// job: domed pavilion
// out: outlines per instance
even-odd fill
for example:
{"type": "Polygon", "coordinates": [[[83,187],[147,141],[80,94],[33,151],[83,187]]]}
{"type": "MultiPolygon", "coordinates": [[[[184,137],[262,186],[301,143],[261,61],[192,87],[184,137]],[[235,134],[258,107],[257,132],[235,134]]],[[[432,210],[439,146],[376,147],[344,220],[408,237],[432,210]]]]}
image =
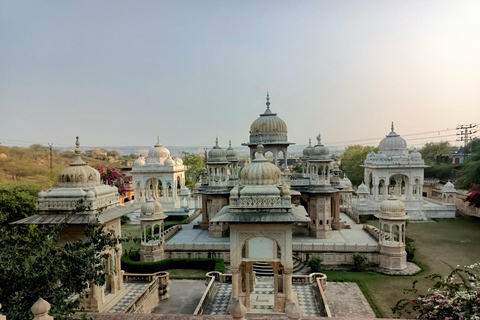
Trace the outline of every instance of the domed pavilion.
{"type": "Polygon", "coordinates": [[[268,92],[267,95],[267,100],[266,104],[267,108],[264,113],[251,124],[250,131],[250,141],[241,145],[248,146],[250,149],[250,158],[253,160],[258,152],[257,147],[261,140],[263,145],[263,155],[268,152],[272,152],[273,161],[274,165],[278,165],[280,157],[284,159],[283,168],[287,169],[288,150],[288,146],[295,144],[291,142],[288,142],[287,135],[287,124],[270,109],[270,100],[268,92]]]}

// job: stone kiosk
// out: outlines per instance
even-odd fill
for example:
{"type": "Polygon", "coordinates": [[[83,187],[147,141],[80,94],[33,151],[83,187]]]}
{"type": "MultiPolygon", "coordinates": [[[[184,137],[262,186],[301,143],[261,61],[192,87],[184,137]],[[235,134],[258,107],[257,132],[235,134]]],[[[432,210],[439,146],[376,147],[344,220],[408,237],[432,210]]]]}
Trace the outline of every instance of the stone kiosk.
{"type": "Polygon", "coordinates": [[[141,206],[140,226],[142,231],[141,236],[140,262],[156,262],[164,259],[164,219],[167,217],[163,214],[162,205],[154,200],[150,199],[141,206]]]}
{"type": "Polygon", "coordinates": [[[261,295],[251,296],[255,279],[253,268],[255,262],[265,262],[272,265],[274,274],[274,312],[285,312],[286,305],[289,303],[298,307],[292,288],[293,261],[292,256],[292,225],[297,222],[310,222],[304,211],[291,206],[290,187],[282,181],[281,171],[277,166],[269,162],[263,155],[263,146],[260,141],[257,147],[258,152],[255,159],[242,170],[240,183],[231,190],[229,205],[223,208],[211,221],[215,223],[228,223],[230,227],[230,247],[232,282],[232,305],[242,303],[250,313],[252,299],[267,299],[261,295]]]}

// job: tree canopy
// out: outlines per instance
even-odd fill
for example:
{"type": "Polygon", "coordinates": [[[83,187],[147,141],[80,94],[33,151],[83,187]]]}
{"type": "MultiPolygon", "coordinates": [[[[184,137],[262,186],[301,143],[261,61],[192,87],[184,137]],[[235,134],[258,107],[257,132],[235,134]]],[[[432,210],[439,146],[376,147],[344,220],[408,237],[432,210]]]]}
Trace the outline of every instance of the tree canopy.
{"type": "Polygon", "coordinates": [[[198,181],[200,172],[204,165],[204,161],[202,156],[184,151],[182,152],[183,164],[188,167],[185,174],[186,184],[188,188],[193,189],[195,183],[198,181]]]}
{"type": "Polygon", "coordinates": [[[437,161],[437,156],[444,155],[442,156],[447,156],[451,154],[451,146],[449,142],[447,141],[441,141],[439,142],[428,142],[418,151],[421,153],[422,157],[427,165],[433,165],[438,164],[437,161]]]}
{"type": "Polygon", "coordinates": [[[119,240],[97,223],[86,226],[84,239],[62,245],[58,244],[60,231],[65,225],[49,226],[20,226],[12,225],[8,223],[35,213],[34,198],[26,192],[13,189],[2,189],[0,200],[0,260],[1,264],[0,273],[0,304],[2,304],[2,313],[6,315],[8,320],[16,320],[31,319],[30,307],[41,297],[50,302],[52,306],[50,313],[55,319],[63,319],[70,318],[74,309],[80,308],[82,295],[89,284],[103,285],[105,281],[105,272],[103,264],[105,256],[104,249],[108,247],[115,247],[119,240]]]}
{"type": "Polygon", "coordinates": [[[469,144],[470,154],[467,158],[465,162],[461,167],[457,187],[465,189],[469,189],[475,184],[480,185],[480,139],[476,138],[469,144]]]}
{"type": "Polygon", "coordinates": [[[364,179],[364,169],[362,166],[367,155],[373,148],[374,153],[379,149],[375,147],[357,145],[353,145],[347,147],[344,153],[339,156],[339,158],[341,161],[341,170],[345,173],[352,183],[352,185],[357,186],[361,184],[364,179]]]}

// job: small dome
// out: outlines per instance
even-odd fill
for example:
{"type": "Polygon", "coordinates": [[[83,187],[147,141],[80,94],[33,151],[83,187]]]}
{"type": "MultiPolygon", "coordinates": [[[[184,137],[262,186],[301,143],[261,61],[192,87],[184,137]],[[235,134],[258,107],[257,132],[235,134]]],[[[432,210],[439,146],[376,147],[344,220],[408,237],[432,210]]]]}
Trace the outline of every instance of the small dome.
{"type": "Polygon", "coordinates": [[[456,192],[456,190],[454,186],[450,181],[450,180],[443,186],[442,191],[443,192],[456,192]]]}
{"type": "Polygon", "coordinates": [[[231,139],[229,142],[229,148],[227,148],[226,153],[226,157],[228,161],[233,162],[237,162],[238,160],[237,152],[232,148],[231,143],[231,139]]]}
{"type": "Polygon", "coordinates": [[[214,162],[227,162],[226,153],[226,151],[220,147],[219,148],[218,141],[218,136],[216,139],[216,144],[208,153],[208,161],[209,163],[214,162]]]}
{"type": "Polygon", "coordinates": [[[47,192],[44,190],[42,190],[37,194],[38,198],[43,198],[47,197],[47,192]]]}
{"type": "Polygon", "coordinates": [[[378,160],[382,161],[387,160],[387,155],[380,151],[379,151],[377,155],[375,157],[376,160],[378,160]]]}
{"type": "Polygon", "coordinates": [[[79,138],[77,135],[76,140],[76,147],[75,152],[77,155],[76,159],[66,168],[59,174],[58,179],[60,187],[72,187],[76,188],[93,187],[101,185],[100,178],[100,173],[95,169],[89,166],[82,160],[80,156],[81,152],[79,138]]]}
{"type": "Polygon", "coordinates": [[[350,189],[352,188],[352,184],[349,178],[345,175],[343,179],[342,178],[340,182],[345,188],[346,189],[350,189]]]}
{"type": "Polygon", "coordinates": [[[267,160],[263,155],[263,150],[264,148],[262,144],[257,145],[257,156],[253,161],[243,168],[241,172],[241,180],[243,185],[279,185],[281,182],[281,170],[275,165],[267,160]]]}
{"type": "Polygon", "coordinates": [[[237,184],[230,192],[230,196],[233,197],[238,197],[239,195],[239,185],[237,184]]]}
{"type": "Polygon", "coordinates": [[[259,143],[261,139],[264,142],[280,142],[278,141],[287,142],[287,127],[286,123],[270,110],[270,105],[269,96],[267,92],[267,108],[264,113],[251,124],[250,133],[250,143],[259,143]]]}
{"type": "Polygon", "coordinates": [[[282,188],[282,195],[286,197],[290,196],[291,195],[291,191],[289,186],[284,182],[283,181],[282,188]]]}
{"type": "Polygon", "coordinates": [[[162,206],[160,203],[155,201],[151,198],[149,199],[148,199],[146,203],[142,204],[141,209],[141,213],[145,215],[151,215],[156,214],[163,213],[162,206]]]}
{"type": "Polygon", "coordinates": [[[183,186],[180,191],[180,196],[188,196],[190,195],[190,191],[188,187],[187,186],[183,186]]]}
{"type": "Polygon", "coordinates": [[[164,161],[170,156],[170,154],[169,150],[162,145],[158,140],[156,145],[152,148],[149,150],[148,157],[146,161],[146,164],[152,164],[163,165],[164,161]]]}
{"type": "Polygon", "coordinates": [[[307,157],[311,156],[311,155],[313,151],[313,146],[311,144],[311,139],[309,139],[309,144],[303,151],[303,156],[307,157]]]}
{"type": "Polygon", "coordinates": [[[375,159],[376,156],[372,149],[371,150],[367,155],[366,159],[368,160],[372,160],[375,159]]]}
{"type": "Polygon", "coordinates": [[[411,158],[409,159],[416,160],[422,160],[422,156],[420,152],[419,153],[415,147],[414,150],[410,153],[409,157],[411,158]]]}
{"type": "Polygon", "coordinates": [[[328,148],[324,146],[321,142],[321,136],[320,133],[317,137],[317,144],[313,149],[311,155],[313,157],[321,157],[328,156],[330,152],[328,148]]]}
{"type": "Polygon", "coordinates": [[[401,136],[394,132],[394,130],[393,121],[392,124],[391,132],[382,140],[381,141],[379,145],[379,150],[382,151],[392,152],[392,151],[396,153],[402,153],[406,150],[407,146],[406,142],[401,136]]]}
{"type": "Polygon", "coordinates": [[[395,195],[390,195],[389,197],[380,204],[380,217],[384,216],[391,217],[401,217],[405,216],[405,206],[403,202],[399,200],[398,199],[395,195]]]}
{"type": "Polygon", "coordinates": [[[177,157],[176,157],[174,158],[173,158],[177,165],[183,165],[183,160],[181,158],[177,157]]]}
{"type": "Polygon", "coordinates": [[[145,160],[142,156],[141,154],[139,157],[140,158],[137,158],[134,162],[133,166],[135,167],[144,166],[145,164],[145,160]]]}
{"type": "Polygon", "coordinates": [[[164,162],[164,166],[175,166],[176,164],[176,162],[169,156],[164,162]]]}
{"type": "Polygon", "coordinates": [[[360,195],[367,195],[369,194],[369,190],[367,186],[362,182],[362,183],[358,188],[356,193],[360,195]]]}

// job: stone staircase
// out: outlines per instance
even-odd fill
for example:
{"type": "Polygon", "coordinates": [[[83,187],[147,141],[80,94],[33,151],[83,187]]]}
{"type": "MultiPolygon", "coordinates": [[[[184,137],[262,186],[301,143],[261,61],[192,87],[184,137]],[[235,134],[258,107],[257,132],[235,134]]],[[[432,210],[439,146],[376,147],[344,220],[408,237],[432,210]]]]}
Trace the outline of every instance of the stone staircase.
{"type": "MultiPolygon", "coordinates": [[[[273,269],[271,265],[267,263],[263,262],[258,262],[253,265],[253,269],[255,272],[257,277],[272,276],[273,276],[273,269]]],[[[294,274],[298,273],[303,274],[307,268],[303,262],[297,258],[298,257],[293,256],[293,272],[294,274]]]]}

